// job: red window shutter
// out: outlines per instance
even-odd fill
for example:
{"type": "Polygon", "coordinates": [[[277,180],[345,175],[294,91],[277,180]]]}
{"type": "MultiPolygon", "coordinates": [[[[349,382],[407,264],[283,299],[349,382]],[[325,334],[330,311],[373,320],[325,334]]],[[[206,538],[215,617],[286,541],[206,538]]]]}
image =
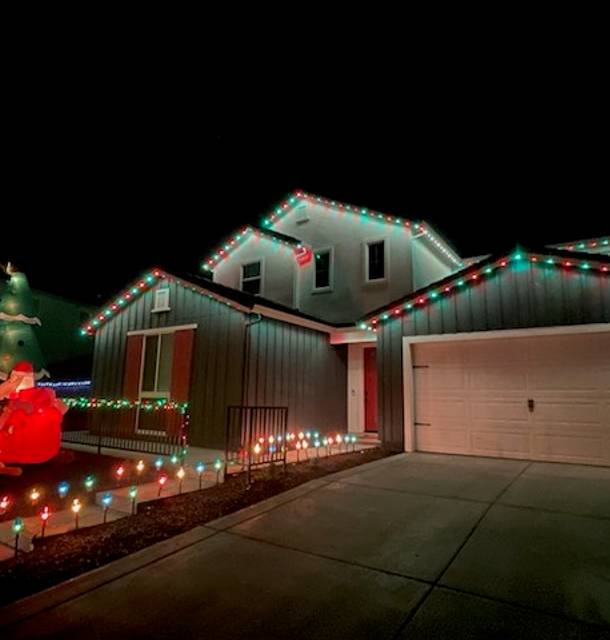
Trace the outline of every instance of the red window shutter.
{"type": "Polygon", "coordinates": [[[178,331],[174,333],[173,358],[170,396],[172,400],[178,402],[189,402],[189,395],[191,378],[192,358],[195,331],[191,329],[178,331]]]}
{"type": "Polygon", "coordinates": [[[144,339],[144,335],[132,335],[127,337],[126,354],[123,383],[123,397],[133,401],[137,400],[139,395],[140,375],[142,354],[144,339]]]}

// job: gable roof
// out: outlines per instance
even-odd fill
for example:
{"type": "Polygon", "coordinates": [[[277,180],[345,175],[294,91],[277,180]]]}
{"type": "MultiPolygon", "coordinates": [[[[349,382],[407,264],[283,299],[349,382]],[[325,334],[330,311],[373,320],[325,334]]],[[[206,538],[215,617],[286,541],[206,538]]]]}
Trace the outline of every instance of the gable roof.
{"type": "Polygon", "coordinates": [[[249,238],[249,229],[262,234],[268,234],[273,238],[299,249],[303,246],[301,240],[279,233],[272,227],[303,202],[322,205],[329,209],[334,209],[340,212],[346,212],[359,216],[365,216],[394,227],[398,226],[408,228],[423,237],[438,250],[452,263],[456,266],[462,266],[463,262],[459,255],[449,244],[430,224],[423,221],[415,222],[400,216],[391,215],[345,203],[308,193],[302,190],[296,190],[277,204],[274,209],[264,217],[260,226],[252,225],[246,225],[237,232],[212,254],[203,261],[202,268],[207,271],[213,271],[214,267],[224,260],[230,257],[231,253],[249,238]]]}
{"type": "Polygon", "coordinates": [[[440,300],[449,295],[453,295],[467,285],[477,284],[513,263],[527,260],[544,268],[581,269],[587,271],[595,271],[610,276],[610,257],[602,254],[591,254],[547,248],[536,250],[529,250],[518,247],[513,250],[492,255],[453,274],[366,314],[359,324],[360,328],[375,332],[380,324],[396,317],[401,317],[415,309],[440,300]]]}
{"type": "Polygon", "coordinates": [[[283,319],[288,322],[293,319],[294,323],[303,324],[297,321],[306,321],[311,328],[330,332],[332,329],[353,326],[349,324],[331,323],[270,300],[241,291],[212,281],[203,277],[187,273],[182,274],[170,273],[160,268],[152,268],[141,277],[135,281],[121,293],[114,297],[95,313],[94,317],[81,327],[81,335],[93,335],[99,327],[123,311],[135,300],[140,298],[142,294],[154,287],[162,281],[174,281],[184,287],[244,313],[252,312],[283,319]]]}

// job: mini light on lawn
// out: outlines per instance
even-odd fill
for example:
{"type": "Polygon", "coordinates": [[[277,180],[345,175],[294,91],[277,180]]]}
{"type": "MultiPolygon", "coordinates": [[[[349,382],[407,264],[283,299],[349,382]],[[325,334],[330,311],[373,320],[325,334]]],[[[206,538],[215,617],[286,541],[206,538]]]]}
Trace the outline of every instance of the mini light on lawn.
{"type": "Polygon", "coordinates": [[[319,456],[319,449],[321,445],[321,444],[320,440],[316,438],[314,441],[314,446],[316,450],[316,458],[320,457],[319,456]]]}
{"type": "Polygon", "coordinates": [[[113,497],[111,492],[105,492],[102,497],[101,500],[103,508],[103,523],[105,524],[107,521],[107,517],[108,511],[112,503],[113,497]]]}
{"type": "Polygon", "coordinates": [[[195,468],[198,475],[198,482],[199,490],[203,489],[202,488],[202,480],[203,474],[205,471],[205,464],[202,462],[198,462],[195,468]]]}
{"type": "Polygon", "coordinates": [[[143,460],[139,460],[136,465],[136,470],[138,477],[138,482],[145,468],[145,464],[143,460]]]}
{"type": "Polygon", "coordinates": [[[268,439],[268,441],[270,445],[274,444],[275,440],[275,437],[272,435],[270,435],[268,439]]]}
{"type": "Polygon", "coordinates": [[[4,515],[8,510],[11,504],[11,500],[10,500],[9,496],[5,495],[0,498],[0,515],[4,515]]]}
{"type": "Polygon", "coordinates": [[[40,514],[41,522],[41,538],[44,538],[45,534],[46,526],[51,514],[49,507],[46,504],[42,509],[40,514]]]}
{"type": "Polygon", "coordinates": [[[155,460],[154,464],[157,471],[160,471],[163,465],[163,458],[160,457],[155,460]]]}
{"type": "Polygon", "coordinates": [[[182,466],[177,470],[176,475],[178,479],[178,493],[181,494],[182,492],[183,481],[185,476],[185,470],[182,466]]]}
{"type": "Polygon", "coordinates": [[[24,528],[24,523],[22,517],[18,517],[13,521],[12,530],[15,537],[14,544],[14,552],[16,558],[18,551],[19,543],[19,539],[20,535],[24,528]]]}
{"type": "Polygon", "coordinates": [[[91,491],[93,488],[95,484],[95,478],[93,475],[89,475],[85,478],[84,483],[85,487],[87,491],[91,491]]]}
{"type": "Polygon", "coordinates": [[[175,454],[173,454],[170,459],[170,460],[173,465],[177,465],[179,461],[179,457],[175,454]]]}
{"type": "Polygon", "coordinates": [[[70,488],[70,484],[66,481],[63,481],[58,484],[57,489],[58,494],[61,499],[62,497],[62,499],[66,497],[68,493],[70,488]]]}
{"type": "Polygon", "coordinates": [[[41,496],[40,492],[37,488],[33,488],[30,492],[29,496],[30,500],[32,503],[32,505],[36,505],[41,496]]]}
{"type": "Polygon", "coordinates": [[[77,498],[75,498],[72,502],[72,504],[71,509],[74,515],[75,529],[78,529],[79,525],[79,514],[81,510],[82,506],[81,501],[77,498]]]}
{"type": "Polygon", "coordinates": [[[219,484],[219,481],[220,473],[223,467],[223,463],[220,459],[216,459],[215,463],[214,464],[214,468],[216,472],[216,484],[219,484]]]}
{"type": "Polygon", "coordinates": [[[341,446],[343,442],[343,438],[342,438],[341,434],[337,434],[336,437],[336,442],[339,446],[339,451],[341,450],[341,446]]]}
{"type": "Polygon", "coordinates": [[[160,497],[163,489],[168,480],[168,476],[165,474],[160,474],[158,478],[159,489],[158,490],[158,497],[160,497]]]}
{"type": "Polygon", "coordinates": [[[122,464],[117,467],[115,471],[115,475],[117,480],[118,485],[121,481],[124,475],[125,471],[125,467],[122,464]]]}
{"type": "Polygon", "coordinates": [[[301,461],[300,460],[300,452],[302,447],[301,442],[302,441],[297,441],[296,445],[295,446],[297,454],[297,462],[301,461]]]}
{"type": "Polygon", "coordinates": [[[260,444],[258,443],[256,443],[253,448],[253,453],[254,451],[255,456],[260,456],[260,455],[262,448],[260,444]]]}
{"type": "Polygon", "coordinates": [[[136,505],[136,501],[138,493],[138,489],[137,486],[133,485],[134,486],[131,486],[128,492],[129,497],[131,501],[131,513],[135,515],[136,505]]]}
{"type": "Polygon", "coordinates": [[[305,436],[303,432],[299,432],[298,434],[298,438],[301,442],[303,440],[305,436]]]}
{"type": "Polygon", "coordinates": [[[309,445],[307,440],[305,438],[301,444],[303,450],[306,456],[306,459],[309,459],[308,448],[309,445]]]}

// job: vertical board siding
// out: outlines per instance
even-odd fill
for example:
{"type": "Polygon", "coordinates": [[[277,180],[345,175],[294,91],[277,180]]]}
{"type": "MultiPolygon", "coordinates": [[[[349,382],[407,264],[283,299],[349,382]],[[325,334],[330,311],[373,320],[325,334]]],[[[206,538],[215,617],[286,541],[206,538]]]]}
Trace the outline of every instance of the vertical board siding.
{"type": "Polygon", "coordinates": [[[334,430],[345,430],[347,422],[346,394],[347,390],[347,349],[344,345],[331,347],[328,335],[300,327],[265,318],[250,327],[248,395],[248,404],[274,406],[288,405],[289,428],[293,430],[305,429],[334,430]]]}
{"type": "Polygon", "coordinates": [[[246,393],[242,395],[243,357],[246,315],[171,281],[169,285],[171,311],[151,314],[155,288],[143,294],[121,313],[103,325],[95,336],[93,375],[94,394],[98,397],[121,398],[122,391],[127,331],[169,327],[194,323],[198,325],[195,334],[190,392],[190,443],[196,446],[225,447],[226,406],[239,404],[289,406],[290,428],[347,429],[347,347],[331,346],[327,334],[265,318],[251,326],[246,393]]]}
{"type": "Polygon", "coordinates": [[[397,449],[404,448],[403,384],[402,377],[402,336],[409,336],[554,326],[610,322],[610,280],[607,276],[575,269],[571,271],[544,268],[525,263],[518,267],[507,270],[438,301],[416,309],[398,319],[392,319],[381,325],[378,332],[379,408],[379,426],[382,439],[387,446],[397,449]]]}

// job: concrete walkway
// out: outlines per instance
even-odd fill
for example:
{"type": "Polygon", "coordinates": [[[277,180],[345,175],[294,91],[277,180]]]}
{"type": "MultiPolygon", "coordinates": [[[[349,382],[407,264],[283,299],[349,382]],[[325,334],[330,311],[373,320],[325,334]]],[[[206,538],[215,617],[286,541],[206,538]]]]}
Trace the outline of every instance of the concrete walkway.
{"type": "Polygon", "coordinates": [[[610,469],[426,454],[404,454],[318,480],[140,552],[43,593],[0,610],[0,638],[248,638],[397,638],[536,638],[610,638],[610,469]]]}

